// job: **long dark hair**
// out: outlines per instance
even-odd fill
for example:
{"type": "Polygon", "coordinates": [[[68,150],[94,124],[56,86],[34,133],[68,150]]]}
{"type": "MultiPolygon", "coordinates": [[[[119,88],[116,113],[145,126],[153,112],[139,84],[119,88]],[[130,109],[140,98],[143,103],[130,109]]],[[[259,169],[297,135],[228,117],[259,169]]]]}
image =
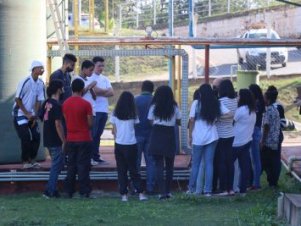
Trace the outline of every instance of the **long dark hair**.
{"type": "Polygon", "coordinates": [[[155,117],[160,119],[161,120],[165,120],[167,121],[171,119],[175,113],[175,106],[177,106],[177,104],[175,100],[174,101],[174,96],[172,91],[170,87],[165,85],[161,85],[163,86],[159,86],[156,90],[151,104],[154,105],[154,115],[155,117]]]}
{"type": "Polygon", "coordinates": [[[118,100],[113,113],[118,119],[123,120],[136,119],[137,115],[136,113],[136,109],[135,105],[134,98],[133,94],[127,91],[123,91],[118,100]]]}
{"type": "Polygon", "coordinates": [[[232,82],[228,79],[224,79],[226,80],[222,80],[219,87],[218,91],[219,95],[220,98],[225,97],[229,97],[227,98],[234,99],[236,97],[236,93],[233,86],[232,82]]]}
{"type": "Polygon", "coordinates": [[[253,96],[250,90],[248,89],[240,89],[239,92],[239,96],[238,107],[245,106],[247,106],[249,110],[249,114],[251,114],[251,112],[255,112],[255,101],[253,96]]]}
{"type": "Polygon", "coordinates": [[[259,103],[259,105],[264,107],[265,105],[262,91],[259,85],[255,84],[251,84],[249,87],[249,89],[252,93],[255,99],[255,101],[259,103]]]}
{"type": "Polygon", "coordinates": [[[213,90],[209,84],[204,84],[199,87],[200,96],[199,94],[199,103],[198,103],[200,107],[197,107],[197,112],[196,117],[206,121],[209,124],[213,124],[217,118],[221,115],[220,108],[220,103],[215,95],[213,90]]]}

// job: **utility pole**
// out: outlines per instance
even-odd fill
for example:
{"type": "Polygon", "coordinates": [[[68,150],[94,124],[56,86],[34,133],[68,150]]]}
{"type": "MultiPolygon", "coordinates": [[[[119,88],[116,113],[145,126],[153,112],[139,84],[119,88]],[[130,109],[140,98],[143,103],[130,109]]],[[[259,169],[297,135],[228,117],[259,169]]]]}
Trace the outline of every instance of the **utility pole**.
{"type": "Polygon", "coordinates": [[[211,0],[209,0],[208,3],[208,16],[211,16],[212,7],[212,3],[211,0]]]}
{"type": "Polygon", "coordinates": [[[153,24],[156,25],[156,0],[153,0],[153,16],[154,16],[153,20],[153,24]]]}

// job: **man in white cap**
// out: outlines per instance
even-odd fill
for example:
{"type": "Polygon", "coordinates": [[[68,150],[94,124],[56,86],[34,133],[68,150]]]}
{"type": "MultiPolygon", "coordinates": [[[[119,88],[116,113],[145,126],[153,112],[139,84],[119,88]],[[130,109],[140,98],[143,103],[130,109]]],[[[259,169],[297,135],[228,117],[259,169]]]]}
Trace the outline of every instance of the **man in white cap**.
{"type": "Polygon", "coordinates": [[[37,119],[37,114],[41,105],[41,102],[45,100],[45,87],[43,81],[38,77],[44,73],[44,68],[43,64],[39,61],[34,60],[31,65],[30,70],[31,74],[20,82],[18,85],[15,98],[15,102],[13,108],[14,126],[21,141],[21,148],[22,152],[21,157],[24,165],[22,166],[25,168],[37,167],[40,165],[33,160],[36,158],[40,143],[40,134],[38,124],[36,121],[37,119]]]}

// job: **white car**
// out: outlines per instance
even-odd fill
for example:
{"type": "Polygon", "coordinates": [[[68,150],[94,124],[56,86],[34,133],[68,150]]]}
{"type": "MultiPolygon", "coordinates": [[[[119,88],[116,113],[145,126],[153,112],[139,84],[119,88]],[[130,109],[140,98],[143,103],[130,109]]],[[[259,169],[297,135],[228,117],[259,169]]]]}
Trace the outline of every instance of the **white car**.
{"type": "MultiPolygon", "coordinates": [[[[84,29],[88,29],[89,27],[89,14],[82,13],[81,16],[80,27],[84,29]]],[[[69,13],[68,16],[68,23],[69,29],[74,29],[73,14],[69,13]]],[[[96,18],[94,18],[94,29],[100,29],[100,24],[96,18]]]]}
{"type": "MultiPolygon", "coordinates": [[[[255,69],[257,65],[263,68],[267,67],[266,66],[266,62],[267,48],[239,48],[238,50],[237,48],[238,59],[238,63],[241,64],[246,63],[248,69],[255,69]]],[[[271,56],[271,64],[279,64],[285,67],[287,63],[288,57],[288,51],[286,47],[272,47],[270,48],[271,56]]],[[[241,38],[260,39],[267,39],[268,35],[268,33],[267,29],[253,29],[248,31],[241,36],[241,38]]],[[[271,34],[270,35],[271,39],[280,39],[279,35],[273,30],[271,30],[271,34]]]]}

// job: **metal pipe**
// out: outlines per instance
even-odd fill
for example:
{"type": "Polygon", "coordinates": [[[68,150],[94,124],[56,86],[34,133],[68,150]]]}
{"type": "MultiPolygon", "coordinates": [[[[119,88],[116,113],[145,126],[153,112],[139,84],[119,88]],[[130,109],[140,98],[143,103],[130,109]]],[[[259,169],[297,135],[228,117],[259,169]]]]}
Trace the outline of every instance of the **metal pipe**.
{"type": "Polygon", "coordinates": [[[209,71],[210,67],[209,64],[210,58],[209,60],[210,56],[210,47],[211,46],[207,45],[205,47],[205,70],[204,68],[205,74],[205,83],[209,83],[209,71]]]}
{"type": "MultiPolygon", "coordinates": [[[[278,39],[269,40],[255,39],[240,39],[236,38],[232,39],[214,39],[194,38],[188,37],[184,38],[174,37],[162,37],[151,39],[131,37],[121,37],[119,38],[109,38],[81,40],[68,40],[68,45],[86,45],[84,46],[95,45],[101,46],[110,45],[167,45],[165,46],[175,45],[204,46],[209,45],[214,49],[216,45],[219,48],[227,47],[228,46],[232,48],[242,47],[249,48],[248,46],[257,47],[267,46],[271,47],[275,47],[279,46],[283,47],[288,46],[301,46],[301,39],[292,39],[288,40],[278,39]]],[[[51,40],[46,43],[52,45],[56,45],[59,43],[55,40],[51,40]]]]}

